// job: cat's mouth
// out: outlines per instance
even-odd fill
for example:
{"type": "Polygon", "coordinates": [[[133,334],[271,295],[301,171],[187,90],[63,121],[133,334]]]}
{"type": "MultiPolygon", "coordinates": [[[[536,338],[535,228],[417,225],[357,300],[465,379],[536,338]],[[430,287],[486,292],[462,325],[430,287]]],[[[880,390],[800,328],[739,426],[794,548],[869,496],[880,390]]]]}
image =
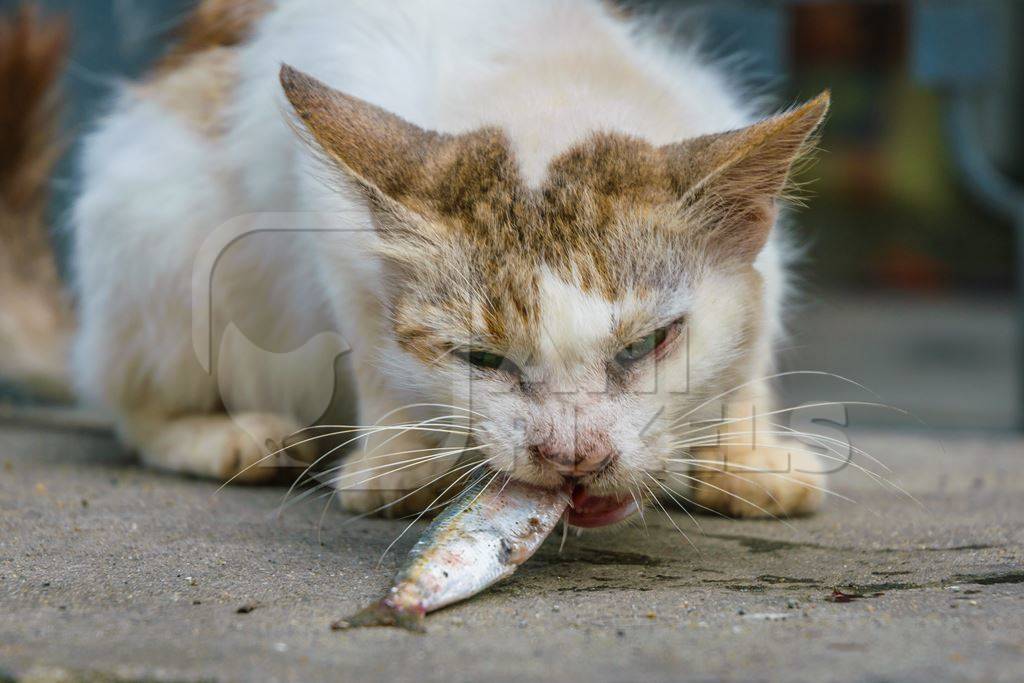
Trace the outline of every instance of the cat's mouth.
{"type": "Polygon", "coordinates": [[[638,511],[637,503],[631,495],[622,498],[612,495],[594,495],[588,492],[585,486],[579,484],[573,488],[571,505],[566,514],[569,525],[585,528],[593,528],[611,525],[626,519],[638,511]]]}

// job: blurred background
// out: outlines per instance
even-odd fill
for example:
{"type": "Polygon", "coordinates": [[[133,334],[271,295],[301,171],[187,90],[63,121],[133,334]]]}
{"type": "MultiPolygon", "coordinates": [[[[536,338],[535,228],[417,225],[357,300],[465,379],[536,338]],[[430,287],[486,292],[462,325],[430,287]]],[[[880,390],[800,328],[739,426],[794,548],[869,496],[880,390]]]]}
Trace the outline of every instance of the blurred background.
{"type": "MultiPolygon", "coordinates": [[[[699,35],[706,52],[728,64],[751,92],[769,95],[774,106],[786,105],[831,87],[834,105],[815,165],[807,170],[809,205],[793,212],[792,229],[804,251],[797,268],[798,300],[782,355],[782,370],[810,369],[836,373],[864,384],[884,402],[910,411],[911,417],[892,411],[850,408],[850,424],[1016,431],[1024,425],[1024,374],[1019,337],[1024,329],[1024,309],[1016,284],[1024,266],[1024,135],[1024,46],[1014,38],[1024,32],[1024,3],[1013,0],[745,1],[696,2],[637,0],[623,3],[629,11],[652,14],[672,39],[690,40],[699,35]]],[[[75,33],[74,57],[66,85],[71,100],[66,116],[70,150],[55,181],[54,222],[60,225],[75,187],[74,140],[102,114],[116,81],[141,73],[164,49],[193,0],[42,0],[48,10],[69,15],[75,33]]],[[[829,380],[796,376],[781,380],[787,404],[832,399],[874,400],[872,395],[829,380]]],[[[17,0],[0,0],[0,10],[20,5],[17,0]]]]}

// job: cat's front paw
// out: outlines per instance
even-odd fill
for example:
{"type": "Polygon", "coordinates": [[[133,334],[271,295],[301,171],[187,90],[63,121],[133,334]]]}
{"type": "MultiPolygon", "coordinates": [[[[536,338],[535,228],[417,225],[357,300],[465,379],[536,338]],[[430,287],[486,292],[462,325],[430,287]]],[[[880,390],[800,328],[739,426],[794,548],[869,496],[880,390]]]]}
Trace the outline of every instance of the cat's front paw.
{"type": "Polygon", "coordinates": [[[300,438],[292,435],[299,429],[298,423],[287,417],[269,413],[248,412],[229,416],[223,413],[190,415],[160,420],[134,418],[123,421],[121,425],[123,432],[147,464],[161,469],[186,473],[233,483],[262,483],[275,479],[282,470],[314,459],[317,451],[315,442],[293,443],[300,438]],[[280,451],[282,441],[290,441],[287,451],[280,451]]]}
{"type": "Polygon", "coordinates": [[[284,468],[311,461],[316,457],[316,448],[313,442],[297,443],[302,440],[294,435],[301,427],[294,421],[281,415],[262,413],[244,413],[223,418],[223,429],[210,429],[206,435],[208,451],[213,459],[211,463],[220,479],[241,483],[259,483],[274,479],[284,468]],[[282,445],[286,440],[290,444],[285,451],[282,445]]]}
{"type": "MultiPolygon", "coordinates": [[[[761,449],[736,453],[718,454],[714,459],[723,461],[721,465],[698,465],[689,472],[692,483],[689,498],[701,509],[739,518],[802,516],[814,512],[822,503],[825,481],[820,460],[812,454],[773,446],[761,449]]],[[[706,451],[698,457],[703,460],[710,460],[706,451]]]]}
{"type": "MultiPolygon", "coordinates": [[[[347,459],[335,484],[341,507],[351,513],[395,518],[418,514],[425,511],[429,514],[439,511],[461,490],[461,482],[455,482],[457,475],[448,473],[457,460],[450,458],[408,462],[408,456],[400,455],[382,457],[371,452],[355,452],[347,459]]],[[[423,452],[412,457],[423,457],[423,452]]]]}

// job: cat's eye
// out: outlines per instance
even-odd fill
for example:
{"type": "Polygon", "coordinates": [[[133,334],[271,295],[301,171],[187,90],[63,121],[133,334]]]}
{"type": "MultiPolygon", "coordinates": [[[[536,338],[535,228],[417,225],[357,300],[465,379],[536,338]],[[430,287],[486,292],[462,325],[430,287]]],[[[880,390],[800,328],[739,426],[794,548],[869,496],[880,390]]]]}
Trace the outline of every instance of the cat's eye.
{"type": "Polygon", "coordinates": [[[624,347],[616,354],[615,359],[620,366],[627,367],[649,356],[673,338],[678,331],[681,322],[677,321],[667,326],[660,328],[640,339],[624,347]]]}
{"type": "Polygon", "coordinates": [[[456,349],[453,354],[477,368],[492,370],[502,370],[513,373],[518,373],[518,368],[514,363],[503,356],[487,351],[475,349],[456,349]]]}

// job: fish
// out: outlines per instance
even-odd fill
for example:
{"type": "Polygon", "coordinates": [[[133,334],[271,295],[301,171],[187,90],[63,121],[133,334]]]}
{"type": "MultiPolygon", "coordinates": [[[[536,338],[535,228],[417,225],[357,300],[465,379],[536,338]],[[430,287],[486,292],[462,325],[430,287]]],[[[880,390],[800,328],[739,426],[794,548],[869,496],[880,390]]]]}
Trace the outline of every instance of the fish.
{"type": "Polygon", "coordinates": [[[416,632],[424,632],[427,613],[473,596],[515,572],[518,567],[531,557],[555,528],[571,501],[567,490],[539,488],[525,483],[510,480],[493,487],[479,483],[467,487],[429,526],[411,550],[386,595],[378,601],[353,615],[332,624],[333,630],[380,626],[395,626],[416,632]]]}

